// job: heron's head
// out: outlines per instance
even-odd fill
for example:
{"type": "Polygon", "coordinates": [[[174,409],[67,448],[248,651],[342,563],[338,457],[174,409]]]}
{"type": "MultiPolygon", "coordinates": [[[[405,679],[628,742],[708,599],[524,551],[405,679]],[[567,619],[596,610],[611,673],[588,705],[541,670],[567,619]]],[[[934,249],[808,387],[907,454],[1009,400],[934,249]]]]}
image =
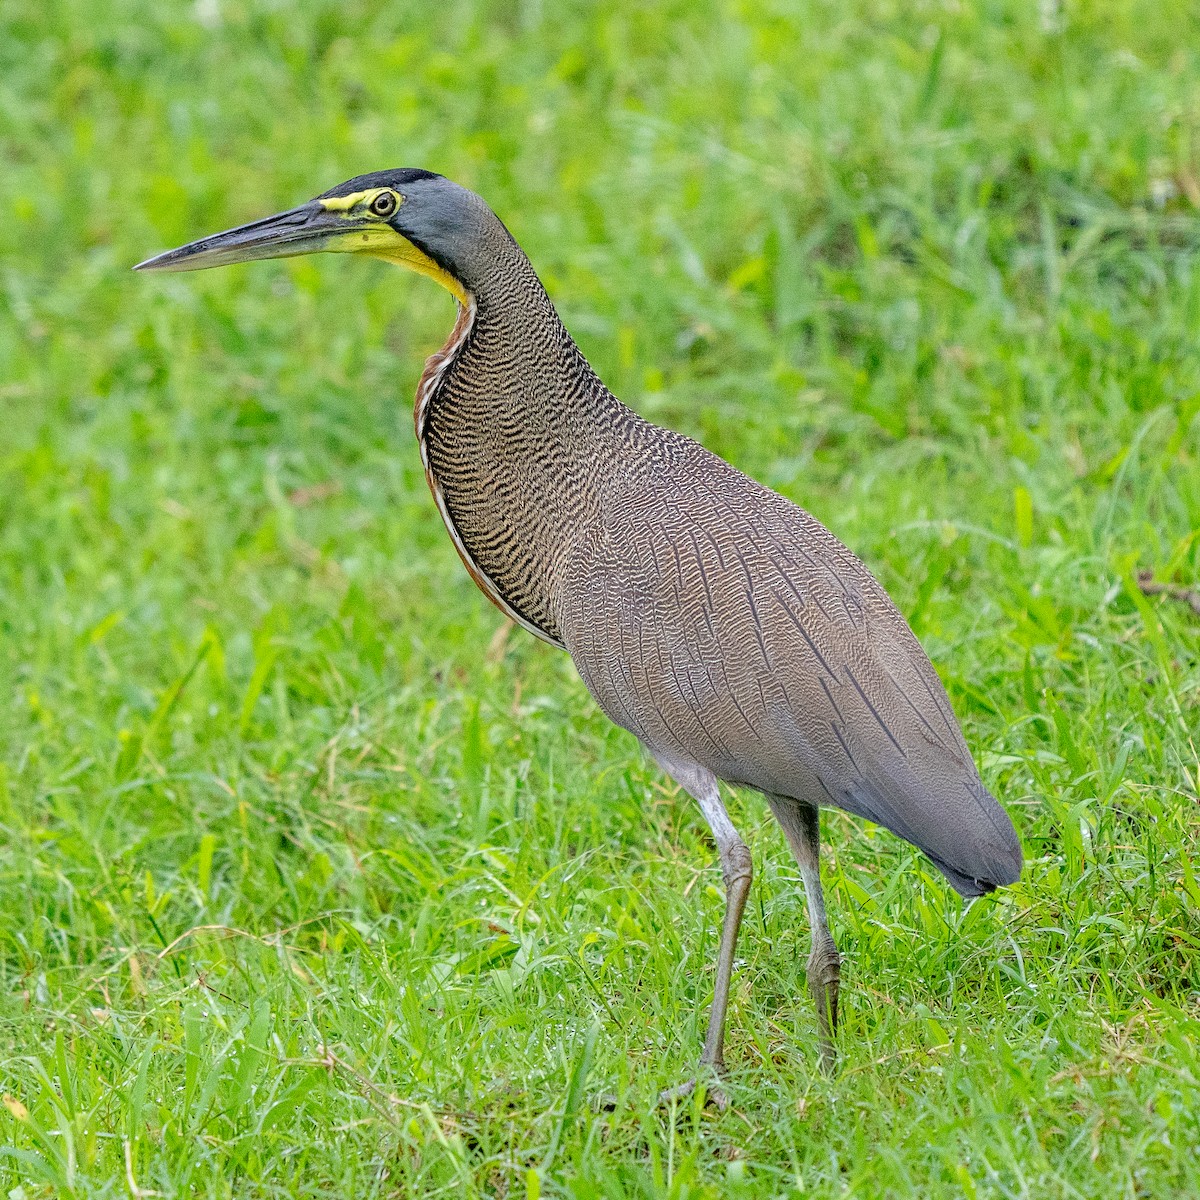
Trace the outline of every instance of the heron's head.
{"type": "Polygon", "coordinates": [[[149,271],[187,271],[247,261],[324,252],[359,253],[389,260],[434,278],[465,304],[473,283],[504,243],[512,244],[506,230],[478,196],[439,175],[412,168],[370,173],[340,184],[310,202],[274,216],[207,237],[141,262],[135,269],[149,271]]]}

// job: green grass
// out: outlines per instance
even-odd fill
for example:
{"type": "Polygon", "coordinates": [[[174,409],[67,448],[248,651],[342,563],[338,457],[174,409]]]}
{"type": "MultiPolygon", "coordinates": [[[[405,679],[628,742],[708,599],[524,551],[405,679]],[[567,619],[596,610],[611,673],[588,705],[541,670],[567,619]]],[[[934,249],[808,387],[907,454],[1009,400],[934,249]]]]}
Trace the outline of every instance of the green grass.
{"type": "Polygon", "coordinates": [[[1134,571],[1195,587],[1200,569],[1200,28],[1188,3],[922,3],[402,4],[15,0],[0,9],[0,1085],[0,1191],[10,1197],[193,1196],[772,1196],[1161,1197],[1200,1193],[1200,619],[1176,600],[1139,594],[1134,571]],[[484,193],[522,241],[585,351],[615,392],[813,510],[876,569],[942,671],[988,782],[1015,818],[1030,861],[1020,884],[965,911],[931,868],[890,834],[827,812],[826,896],[845,962],[840,1073],[821,1075],[803,969],[809,936],[798,874],[759,797],[733,798],[757,866],[729,1018],[730,1110],[655,1110],[655,1093],[688,1073],[702,1037],[722,898],[714,851],[698,813],[594,707],[566,658],[503,625],[461,569],[424,486],[409,417],[416,377],[453,322],[452,303],[430,283],[379,265],[329,257],[155,280],[127,270],[148,253],[296,203],[359,171],[400,164],[433,167],[484,193]]]}

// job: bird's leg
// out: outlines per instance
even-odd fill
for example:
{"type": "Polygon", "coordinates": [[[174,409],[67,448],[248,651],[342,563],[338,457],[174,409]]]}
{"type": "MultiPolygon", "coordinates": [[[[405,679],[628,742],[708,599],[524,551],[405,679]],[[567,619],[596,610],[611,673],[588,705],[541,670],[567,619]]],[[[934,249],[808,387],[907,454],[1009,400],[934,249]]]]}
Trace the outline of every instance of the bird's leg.
{"type": "Polygon", "coordinates": [[[723,1046],[725,1021],[737,939],[752,880],[752,862],[749,850],[735,830],[719,797],[714,783],[711,795],[699,798],[700,805],[717,841],[726,894],[726,908],[718,954],[713,1001],[704,1045],[700,1062],[724,1071],[723,1046]]]}
{"type": "Polygon", "coordinates": [[[840,957],[829,929],[819,871],[819,809],[814,805],[788,797],[770,796],[769,802],[784,831],[800,869],[805,888],[812,939],[811,951],[807,966],[808,986],[817,1008],[822,1063],[826,1070],[832,1070],[836,1062],[834,1039],[838,1020],[838,996],[840,980],[840,957]]]}
{"type": "MultiPolygon", "coordinates": [[[[669,774],[697,800],[717,843],[726,891],[726,907],[718,954],[713,1000],[704,1044],[700,1059],[700,1067],[711,1066],[719,1075],[724,1072],[723,1044],[726,1013],[737,938],[752,880],[752,862],[749,850],[735,829],[721,800],[716,778],[708,770],[697,765],[665,759],[656,754],[656,759],[669,774]]],[[[667,1100],[685,1095],[695,1088],[692,1082],[663,1093],[662,1099],[667,1100]]],[[[713,1096],[722,1104],[723,1097],[718,1093],[713,1096]]]]}

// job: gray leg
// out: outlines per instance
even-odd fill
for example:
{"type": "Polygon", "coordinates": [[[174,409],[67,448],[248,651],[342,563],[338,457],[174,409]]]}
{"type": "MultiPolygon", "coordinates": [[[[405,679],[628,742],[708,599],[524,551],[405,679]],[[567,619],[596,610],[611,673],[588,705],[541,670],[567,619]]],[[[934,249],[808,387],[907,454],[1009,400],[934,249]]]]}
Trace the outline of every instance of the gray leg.
{"type": "MultiPolygon", "coordinates": [[[[717,781],[712,773],[700,766],[671,759],[652,751],[658,764],[697,800],[717,843],[726,891],[726,908],[718,955],[713,1001],[700,1064],[711,1066],[719,1072],[724,1070],[723,1049],[724,1027],[737,938],[752,879],[752,863],[749,850],[736,831],[720,798],[717,781]]],[[[686,1094],[690,1086],[676,1090],[675,1095],[686,1094]]]]}
{"type": "Polygon", "coordinates": [[[808,986],[817,1008],[822,1062],[827,1070],[832,1070],[836,1060],[834,1041],[838,1018],[838,995],[840,979],[840,958],[828,926],[819,870],[819,809],[806,802],[783,796],[769,796],[768,801],[783,830],[799,866],[805,888],[811,929],[812,947],[807,966],[808,986]]]}

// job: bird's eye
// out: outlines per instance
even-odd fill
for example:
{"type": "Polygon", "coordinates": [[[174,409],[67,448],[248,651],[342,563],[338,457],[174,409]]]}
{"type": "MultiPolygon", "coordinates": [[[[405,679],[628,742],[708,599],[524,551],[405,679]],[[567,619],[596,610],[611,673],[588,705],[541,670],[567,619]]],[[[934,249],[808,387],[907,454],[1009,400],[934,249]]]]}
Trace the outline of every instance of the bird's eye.
{"type": "Polygon", "coordinates": [[[395,194],[389,191],[380,193],[370,204],[370,211],[377,216],[384,217],[389,216],[396,210],[397,202],[395,194]]]}

